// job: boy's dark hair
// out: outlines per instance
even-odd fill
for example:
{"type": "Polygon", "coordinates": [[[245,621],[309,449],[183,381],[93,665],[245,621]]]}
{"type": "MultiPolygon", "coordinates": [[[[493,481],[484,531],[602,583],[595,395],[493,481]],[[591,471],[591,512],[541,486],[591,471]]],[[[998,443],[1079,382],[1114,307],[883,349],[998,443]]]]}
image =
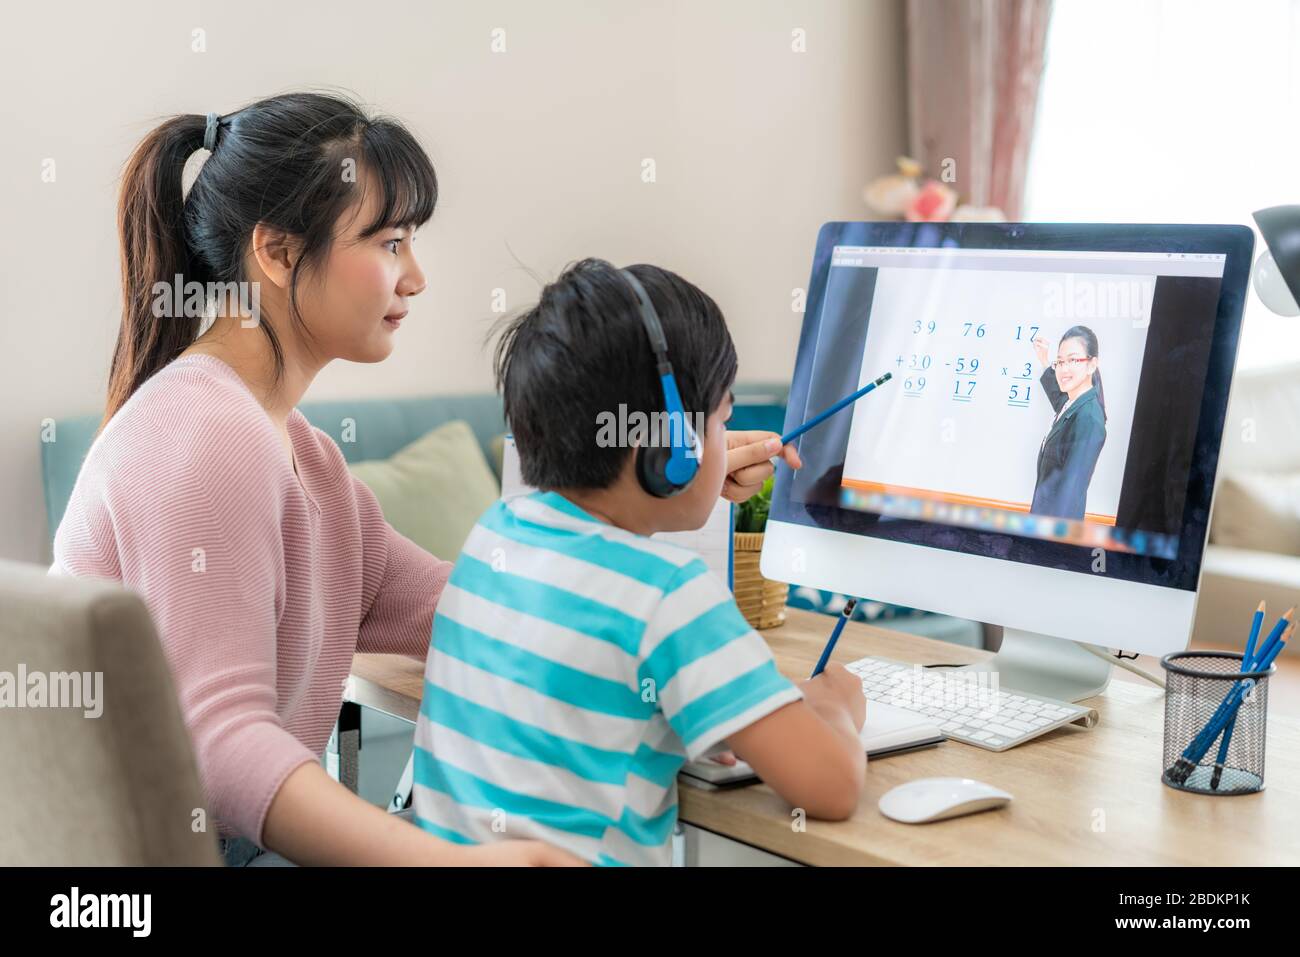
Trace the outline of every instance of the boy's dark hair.
{"type": "MultiPolygon", "coordinates": [[[[509,321],[496,345],[494,363],[497,386],[504,398],[505,413],[518,450],[523,482],[539,488],[597,489],[615,482],[632,448],[599,446],[597,442],[598,418],[603,412],[619,418],[619,407],[648,416],[665,411],[664,398],[653,351],[631,286],[614,265],[600,259],[585,259],[567,267],[558,279],[545,287],[536,306],[509,321]]],[[[645,288],[662,326],[688,420],[705,419],[720,406],[734,383],[739,361],[720,309],[708,295],[669,270],[642,264],[627,268],[645,288]]]]}

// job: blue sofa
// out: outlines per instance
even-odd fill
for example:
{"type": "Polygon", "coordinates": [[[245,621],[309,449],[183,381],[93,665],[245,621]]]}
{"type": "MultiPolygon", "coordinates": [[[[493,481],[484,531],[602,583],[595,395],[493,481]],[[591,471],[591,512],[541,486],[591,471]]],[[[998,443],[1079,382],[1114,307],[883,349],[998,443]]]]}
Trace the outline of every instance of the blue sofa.
{"type": "MultiPolygon", "coordinates": [[[[299,407],[307,419],[338,442],[347,461],[355,462],[386,458],[429,431],[454,419],[468,422],[499,479],[499,463],[493,448],[494,440],[506,431],[501,399],[494,394],[475,394],[303,402],[299,407]],[[354,420],[356,441],[340,442],[344,419],[354,420]]],[[[43,491],[51,543],[99,423],[97,414],[58,420],[55,424],[55,441],[41,443],[43,491]]],[[[891,627],[978,647],[983,641],[979,625],[878,602],[860,601],[853,617],[860,620],[889,620],[891,627]]],[[[735,430],[764,429],[779,432],[783,430],[788,384],[754,383],[735,386],[736,403],[730,425],[735,430]]],[[[844,605],[844,597],[803,586],[790,591],[789,606],[837,614],[844,605]]]]}
{"type": "MultiPolygon", "coordinates": [[[[450,421],[463,420],[470,426],[494,470],[499,468],[492,442],[506,431],[501,399],[492,393],[382,399],[307,401],[298,406],[306,418],[337,441],[348,463],[387,458],[427,432],[450,421]],[[341,432],[345,418],[355,422],[355,441],[341,442],[341,432]]],[[[101,418],[95,414],[58,420],[55,424],[55,442],[42,442],[41,455],[48,534],[52,541],[101,418]]],[[[788,386],[759,384],[736,387],[736,407],[731,423],[731,428],[782,430],[788,386]]]]}

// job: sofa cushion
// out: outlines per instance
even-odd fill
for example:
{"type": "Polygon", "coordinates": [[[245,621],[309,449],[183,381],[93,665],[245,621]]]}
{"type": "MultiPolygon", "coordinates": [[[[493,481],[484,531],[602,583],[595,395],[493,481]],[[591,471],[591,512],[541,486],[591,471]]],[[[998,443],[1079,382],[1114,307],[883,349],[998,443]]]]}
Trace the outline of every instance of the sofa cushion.
{"type": "MultiPolygon", "coordinates": [[[[336,400],[304,402],[298,407],[311,424],[331,436],[349,463],[386,458],[435,427],[457,420],[468,422],[484,455],[488,454],[490,440],[505,428],[501,399],[493,393],[336,400]]],[[[42,429],[41,454],[49,540],[51,544],[98,426],[100,415],[85,415],[57,420],[53,433],[42,429]]]]}
{"type": "Polygon", "coordinates": [[[1220,470],[1222,474],[1263,473],[1278,474],[1300,470],[1300,444],[1293,440],[1300,431],[1300,362],[1265,369],[1235,374],[1223,437],[1220,470]]]}
{"type": "Polygon", "coordinates": [[[1300,555],[1300,472],[1278,473],[1241,472],[1222,476],[1215,500],[1211,534],[1211,540],[1218,545],[1291,555],[1300,555]]]}
{"type": "Polygon", "coordinates": [[[503,475],[504,451],[506,433],[501,433],[492,438],[489,448],[490,454],[489,462],[500,485],[503,475]]]}
{"type": "Polygon", "coordinates": [[[352,463],[349,470],[375,493],[385,517],[396,530],[439,558],[454,560],[478,517],[499,497],[498,484],[473,431],[466,422],[458,420],[441,425],[385,459],[352,463]]]}

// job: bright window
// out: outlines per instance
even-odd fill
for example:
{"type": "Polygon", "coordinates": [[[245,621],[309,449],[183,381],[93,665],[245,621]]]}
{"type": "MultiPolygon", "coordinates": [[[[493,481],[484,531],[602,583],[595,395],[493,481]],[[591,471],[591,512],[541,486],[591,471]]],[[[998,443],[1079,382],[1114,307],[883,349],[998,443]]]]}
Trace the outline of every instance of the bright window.
{"type": "MultiPolygon", "coordinates": [[[[1210,223],[1254,224],[1250,213],[1263,207],[1300,201],[1300,4],[1297,0],[1056,0],[1047,42],[1047,53],[1027,186],[1025,219],[1040,221],[1210,223]]],[[[1300,318],[1284,319],[1269,312],[1251,292],[1247,299],[1239,369],[1300,361],[1300,318]]],[[[1256,258],[1264,248],[1257,234],[1256,258]]]]}

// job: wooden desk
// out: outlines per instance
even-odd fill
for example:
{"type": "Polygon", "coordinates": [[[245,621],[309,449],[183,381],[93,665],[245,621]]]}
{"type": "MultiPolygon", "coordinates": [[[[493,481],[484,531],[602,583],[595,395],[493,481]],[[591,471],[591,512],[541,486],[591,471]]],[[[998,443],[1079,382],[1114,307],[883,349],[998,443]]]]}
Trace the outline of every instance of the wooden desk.
{"type": "MultiPolygon", "coordinates": [[[[1164,703],[1161,690],[1117,668],[1108,690],[1088,702],[1099,711],[1100,723],[1093,730],[1062,728],[1006,752],[993,753],[951,741],[934,748],[870,762],[861,806],[852,820],[836,823],[808,820],[804,832],[794,831],[790,806],[763,784],[729,791],[703,791],[683,784],[679,789],[680,819],[702,829],[802,863],[824,865],[1300,865],[1300,719],[1270,713],[1264,792],[1252,795],[1216,797],[1175,792],[1160,782],[1164,703]],[[899,783],[928,776],[969,776],[1008,790],[1016,798],[1004,809],[916,827],[886,820],[875,807],[880,796],[899,783]]],[[[422,691],[422,666],[397,656],[357,655],[349,690],[351,700],[414,721],[422,691]]],[[[978,661],[986,652],[852,622],[843,633],[834,658],[841,663],[872,655],[925,664],[978,661]]],[[[784,674],[797,681],[809,674],[834,623],[831,617],[791,610],[786,625],[764,633],[784,674]]]]}

